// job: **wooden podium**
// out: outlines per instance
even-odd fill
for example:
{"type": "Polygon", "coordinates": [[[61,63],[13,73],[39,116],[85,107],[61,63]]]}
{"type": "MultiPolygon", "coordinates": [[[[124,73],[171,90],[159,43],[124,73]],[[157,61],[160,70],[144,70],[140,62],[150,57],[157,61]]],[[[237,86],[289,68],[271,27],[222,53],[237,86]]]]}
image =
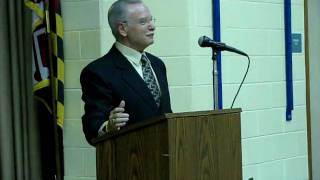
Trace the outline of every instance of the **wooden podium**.
{"type": "Polygon", "coordinates": [[[108,134],[93,141],[96,145],[97,163],[97,180],[242,180],[241,139],[240,113],[241,109],[180,113],[167,114],[161,117],[135,124],[122,129],[116,132],[108,134]]]}

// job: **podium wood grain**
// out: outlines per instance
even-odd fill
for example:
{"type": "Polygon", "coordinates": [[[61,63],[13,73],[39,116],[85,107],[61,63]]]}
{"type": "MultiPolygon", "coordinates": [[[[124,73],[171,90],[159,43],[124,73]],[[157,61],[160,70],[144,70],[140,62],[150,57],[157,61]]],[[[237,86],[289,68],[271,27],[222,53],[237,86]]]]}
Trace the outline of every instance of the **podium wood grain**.
{"type": "Polygon", "coordinates": [[[235,110],[212,111],[185,113],[168,114],[162,117],[127,127],[117,132],[109,134],[95,140],[97,147],[97,176],[98,180],[242,180],[241,141],[240,118],[240,109],[235,110]]]}

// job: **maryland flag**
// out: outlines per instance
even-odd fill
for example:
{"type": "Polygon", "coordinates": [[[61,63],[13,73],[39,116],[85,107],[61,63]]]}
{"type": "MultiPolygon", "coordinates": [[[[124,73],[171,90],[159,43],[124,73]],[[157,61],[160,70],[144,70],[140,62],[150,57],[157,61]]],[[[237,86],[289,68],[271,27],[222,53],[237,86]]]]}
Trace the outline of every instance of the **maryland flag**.
{"type": "Polygon", "coordinates": [[[63,28],[60,4],[60,0],[25,0],[25,5],[33,11],[32,19],[33,59],[32,72],[33,70],[33,91],[36,102],[36,107],[35,111],[38,119],[41,136],[40,135],[42,168],[43,180],[63,180],[64,172],[63,143],[62,130],[64,118],[64,73],[63,50],[63,28]]]}

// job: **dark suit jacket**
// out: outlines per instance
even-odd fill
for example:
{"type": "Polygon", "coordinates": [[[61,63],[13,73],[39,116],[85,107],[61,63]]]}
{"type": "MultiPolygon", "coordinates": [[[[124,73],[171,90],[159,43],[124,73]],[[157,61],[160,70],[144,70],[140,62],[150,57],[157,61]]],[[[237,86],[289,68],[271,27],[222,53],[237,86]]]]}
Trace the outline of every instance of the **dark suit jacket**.
{"type": "Polygon", "coordinates": [[[109,114],[111,110],[119,105],[121,100],[125,100],[125,112],[129,114],[129,120],[127,124],[129,124],[140,121],[166,113],[172,112],[170,103],[170,99],[166,74],[166,69],[164,63],[158,58],[146,52],[146,54],[151,63],[153,69],[157,77],[161,91],[161,103],[159,108],[157,107],[154,99],[150,91],[144,81],[136,71],[129,61],[113,46],[107,54],[100,58],[92,62],[82,70],[80,78],[83,93],[82,98],[85,104],[85,114],[82,116],[83,130],[89,143],[92,138],[97,137],[98,130],[105,121],[108,120],[109,114]]]}

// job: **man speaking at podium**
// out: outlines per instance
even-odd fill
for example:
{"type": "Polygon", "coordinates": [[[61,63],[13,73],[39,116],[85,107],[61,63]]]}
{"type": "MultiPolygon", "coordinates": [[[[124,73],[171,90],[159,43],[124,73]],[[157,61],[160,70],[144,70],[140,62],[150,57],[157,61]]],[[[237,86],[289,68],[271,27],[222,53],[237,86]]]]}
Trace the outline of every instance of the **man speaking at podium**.
{"type": "Polygon", "coordinates": [[[147,6],[141,0],[117,0],[110,8],[108,12],[108,20],[112,33],[117,40],[107,54],[100,58],[92,62],[82,70],[80,78],[83,93],[82,98],[85,104],[85,113],[82,118],[83,128],[86,138],[90,144],[92,139],[109,131],[118,130],[126,125],[158,116],[162,114],[172,112],[170,102],[170,98],[166,74],[166,69],[164,64],[158,57],[143,51],[154,42],[153,38],[155,29],[154,20],[147,6]]]}

